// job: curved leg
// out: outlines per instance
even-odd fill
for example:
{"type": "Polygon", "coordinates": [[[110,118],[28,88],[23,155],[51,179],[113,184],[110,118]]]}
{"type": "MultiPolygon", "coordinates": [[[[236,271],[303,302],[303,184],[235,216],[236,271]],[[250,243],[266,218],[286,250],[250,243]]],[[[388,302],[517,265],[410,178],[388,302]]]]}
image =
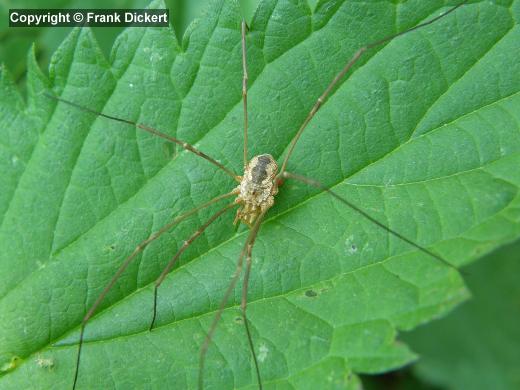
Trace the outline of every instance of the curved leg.
{"type": "Polygon", "coordinates": [[[162,272],[158,279],[156,280],[154,290],[154,294],[153,315],[149,330],[151,331],[155,323],[157,311],[157,295],[158,289],[168,274],[171,270],[182,254],[193,242],[197,238],[205,231],[207,227],[213,223],[216,219],[229,210],[237,205],[237,203],[232,203],[219,210],[217,213],[216,213],[199,228],[196,232],[191,235],[189,239],[185,241],[181,247],[174,256],[169,262],[162,272]]]}
{"type": "Polygon", "coordinates": [[[199,206],[184,213],[177,217],[171,222],[165,225],[160,229],[152,234],[146,239],[139,243],[132,253],[127,257],[98,297],[94,303],[89,309],[87,313],[84,317],[81,324],[80,334],[73,385],[73,389],[75,389],[77,383],[79,372],[79,367],[84,335],[85,328],[88,322],[111,289],[136,256],[145,249],[146,246],[158,238],[164,233],[190,216],[203,209],[221,200],[235,195],[234,190],[232,192],[219,196],[199,206]]]}
{"type": "Polygon", "coordinates": [[[396,237],[400,239],[428,255],[438,260],[453,269],[457,270],[457,268],[445,259],[422,246],[416,243],[394,230],[384,225],[366,212],[354,204],[330,189],[320,182],[297,174],[287,172],[284,172],[282,177],[288,179],[294,179],[303,183],[325,191],[341,202],[349,207],[367,219],[396,237]]]}
{"type": "Polygon", "coordinates": [[[290,142],[288,151],[283,161],[278,178],[282,177],[286,169],[288,161],[294,150],[296,144],[306,127],[338,83],[366,51],[386,43],[400,36],[429,25],[446,16],[465,4],[468,1],[466,0],[442,14],[428,21],[406,30],[381,39],[375,42],[370,43],[358,49],[340,72],[337,74],[317,100],[313,106],[296,134],[290,142]]]}
{"type": "Polygon", "coordinates": [[[240,177],[216,160],[196,148],[192,145],[161,132],[151,127],[125,119],[101,113],[67,100],[45,93],[44,95],[47,97],[69,105],[86,112],[102,117],[127,124],[134,126],[151,134],[164,139],[169,142],[177,144],[186,150],[208,161],[222,170],[236,181],[240,183],[240,177]]]}

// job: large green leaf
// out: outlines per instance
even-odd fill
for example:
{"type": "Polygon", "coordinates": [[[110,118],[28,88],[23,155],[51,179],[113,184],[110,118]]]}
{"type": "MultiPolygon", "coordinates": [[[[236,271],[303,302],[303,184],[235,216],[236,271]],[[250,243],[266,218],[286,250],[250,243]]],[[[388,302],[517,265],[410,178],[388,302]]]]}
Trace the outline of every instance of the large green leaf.
{"type": "MultiPolygon", "coordinates": [[[[126,256],[145,238],[179,213],[231,189],[236,183],[209,163],[138,130],[53,102],[41,95],[49,86],[56,94],[90,108],[150,125],[192,143],[239,173],[242,167],[241,56],[238,4],[222,0],[212,4],[179,45],[170,29],[127,29],[118,39],[107,63],[88,30],[75,30],[54,55],[48,82],[30,61],[27,104],[18,96],[4,70],[1,81],[2,177],[0,246],[0,361],[5,373],[0,379],[1,388],[67,388],[72,385],[79,325],[84,314],[126,256]]],[[[317,178],[389,226],[460,266],[519,235],[520,92],[519,29],[520,0],[497,5],[485,1],[469,4],[439,22],[369,52],[334,93],[305,132],[289,165],[291,171],[317,178]]],[[[264,384],[270,388],[353,388],[359,385],[356,373],[383,372],[414,360],[414,354],[396,340],[397,330],[410,329],[445,313],[468,295],[457,272],[392,236],[320,191],[288,180],[263,225],[255,247],[248,311],[264,384]]],[[[122,277],[87,328],[78,388],[191,388],[196,386],[199,348],[227,285],[248,230],[232,228],[232,213],[218,220],[187,252],[159,290],[158,327],[150,333],[153,280],[186,238],[220,206],[200,213],[148,247],[122,277]]],[[[279,159],[318,95],[359,46],[427,20],[447,9],[441,1],[376,2],[320,1],[312,12],[304,1],[263,0],[248,32],[250,91],[250,153],[270,153],[279,159]]],[[[240,291],[238,287],[226,310],[209,352],[205,378],[208,388],[255,387],[256,380],[239,313],[240,291]]]]}

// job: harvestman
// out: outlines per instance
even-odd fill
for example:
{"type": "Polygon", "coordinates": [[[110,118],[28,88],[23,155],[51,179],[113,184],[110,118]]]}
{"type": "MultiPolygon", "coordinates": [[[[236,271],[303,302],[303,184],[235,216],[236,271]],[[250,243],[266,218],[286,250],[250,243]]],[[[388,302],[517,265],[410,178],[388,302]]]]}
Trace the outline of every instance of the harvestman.
{"type": "Polygon", "coordinates": [[[239,176],[211,157],[189,144],[145,125],[95,111],[63,99],[48,95],[49,97],[96,115],[131,125],[180,146],[185,150],[205,159],[233,178],[239,184],[234,189],[182,214],[140,243],[126,259],[82,319],[73,384],[74,390],[78,382],[82,348],[86,326],[109,291],[136,256],[149,244],[176,225],[199,211],[224,199],[236,196],[235,200],[219,210],[193,233],[183,244],[169,262],[155,282],[153,314],[149,330],[153,330],[157,313],[157,299],[158,289],[181,255],[215,220],[228,211],[238,206],[235,217],[234,224],[242,222],[248,226],[250,231],[239,256],[235,271],[222,299],[200,350],[198,386],[202,389],[204,384],[203,377],[206,353],[228,300],[236,285],[245,265],[240,306],[249,346],[253,360],[259,388],[263,387],[258,363],[246,314],[248,286],[252,263],[252,251],[262,222],[267,212],[274,203],[274,198],[284,179],[293,179],[325,191],[378,226],[421,251],[449,266],[454,267],[440,256],[417,244],[373,218],[364,211],[326,187],[318,181],[287,171],[287,164],[302,133],[337,84],[366,51],[386,43],[400,36],[431,24],[453,12],[467,2],[465,1],[446,12],[428,21],[411,28],[366,45],[358,49],[317,100],[292,140],[279,170],[276,162],[270,154],[263,154],[248,158],[248,128],[247,85],[248,79],[246,55],[246,24],[244,19],[241,23],[242,63],[243,70],[242,89],[244,120],[244,145],[243,149],[244,169],[244,176],[239,176]]]}

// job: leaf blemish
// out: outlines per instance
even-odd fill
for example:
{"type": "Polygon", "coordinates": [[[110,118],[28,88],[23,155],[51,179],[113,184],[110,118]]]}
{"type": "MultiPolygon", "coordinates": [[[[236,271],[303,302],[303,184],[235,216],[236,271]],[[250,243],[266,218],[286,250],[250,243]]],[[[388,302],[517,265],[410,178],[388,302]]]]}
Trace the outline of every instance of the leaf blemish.
{"type": "Polygon", "coordinates": [[[110,244],[105,247],[105,252],[109,252],[109,253],[114,251],[116,247],[115,244],[110,244]]]}
{"type": "Polygon", "coordinates": [[[309,297],[315,297],[319,294],[313,290],[307,290],[305,293],[306,296],[309,297]]]}
{"type": "Polygon", "coordinates": [[[54,360],[52,359],[45,358],[40,355],[38,355],[36,359],[36,364],[41,368],[45,368],[49,370],[53,369],[55,365],[54,362],[54,360]]]}
{"type": "Polygon", "coordinates": [[[268,347],[264,344],[261,344],[259,348],[258,359],[261,363],[265,361],[269,352],[269,351],[268,347]]]}
{"type": "Polygon", "coordinates": [[[17,367],[19,366],[22,361],[22,360],[18,355],[17,357],[16,355],[12,357],[10,361],[0,366],[0,373],[8,372],[9,371],[13,370],[17,367]]]}
{"type": "Polygon", "coordinates": [[[350,255],[354,255],[358,250],[358,246],[354,243],[354,238],[351,234],[345,241],[345,246],[347,255],[352,256],[350,255]]]}

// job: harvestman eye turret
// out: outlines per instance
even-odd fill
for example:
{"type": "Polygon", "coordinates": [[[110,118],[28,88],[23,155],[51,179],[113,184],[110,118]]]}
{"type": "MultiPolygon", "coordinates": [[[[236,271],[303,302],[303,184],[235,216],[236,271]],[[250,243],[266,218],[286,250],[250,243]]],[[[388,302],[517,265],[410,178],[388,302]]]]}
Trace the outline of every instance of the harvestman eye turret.
{"type": "Polygon", "coordinates": [[[74,390],[78,382],[80,367],[80,361],[86,325],[92,317],[107,294],[137,255],[149,244],[178,224],[199,211],[225,199],[236,196],[235,200],[222,208],[197,229],[182,245],[169,262],[155,282],[154,291],[153,314],[151,319],[150,330],[154,327],[157,315],[158,289],[181,255],[215,220],[228,211],[238,206],[233,224],[243,222],[251,229],[237,261],[236,269],[222,299],[200,350],[198,386],[202,389],[204,384],[204,370],[206,354],[217,326],[222,316],[223,311],[242,273],[245,259],[245,269],[242,282],[241,309],[245,330],[255,369],[259,388],[262,388],[262,380],[246,313],[248,284],[252,263],[252,250],[262,222],[268,210],[273,206],[279,187],[283,179],[293,179],[320,189],[328,193],[383,229],[419,250],[449,266],[454,267],[443,258],[384,225],[354,204],[329,189],[318,181],[300,175],[287,172],[287,165],[298,141],[306,127],[338,83],[366,51],[380,45],[387,43],[395,38],[431,24],[451,13],[465,3],[465,1],[446,12],[428,21],[409,29],[359,48],[318,98],[290,143],[280,168],[270,153],[258,155],[249,160],[248,155],[247,67],[246,56],[246,24],[242,20],[241,27],[243,76],[242,89],[244,116],[244,146],[243,150],[244,166],[244,176],[239,176],[216,160],[189,144],[145,125],[94,111],[63,99],[48,95],[50,97],[96,115],[131,125],[180,146],[186,151],[201,157],[223,171],[239,184],[234,189],[180,215],[141,242],[123,262],[115,274],[89,309],[83,319],[81,325],[73,384],[74,390]]]}

